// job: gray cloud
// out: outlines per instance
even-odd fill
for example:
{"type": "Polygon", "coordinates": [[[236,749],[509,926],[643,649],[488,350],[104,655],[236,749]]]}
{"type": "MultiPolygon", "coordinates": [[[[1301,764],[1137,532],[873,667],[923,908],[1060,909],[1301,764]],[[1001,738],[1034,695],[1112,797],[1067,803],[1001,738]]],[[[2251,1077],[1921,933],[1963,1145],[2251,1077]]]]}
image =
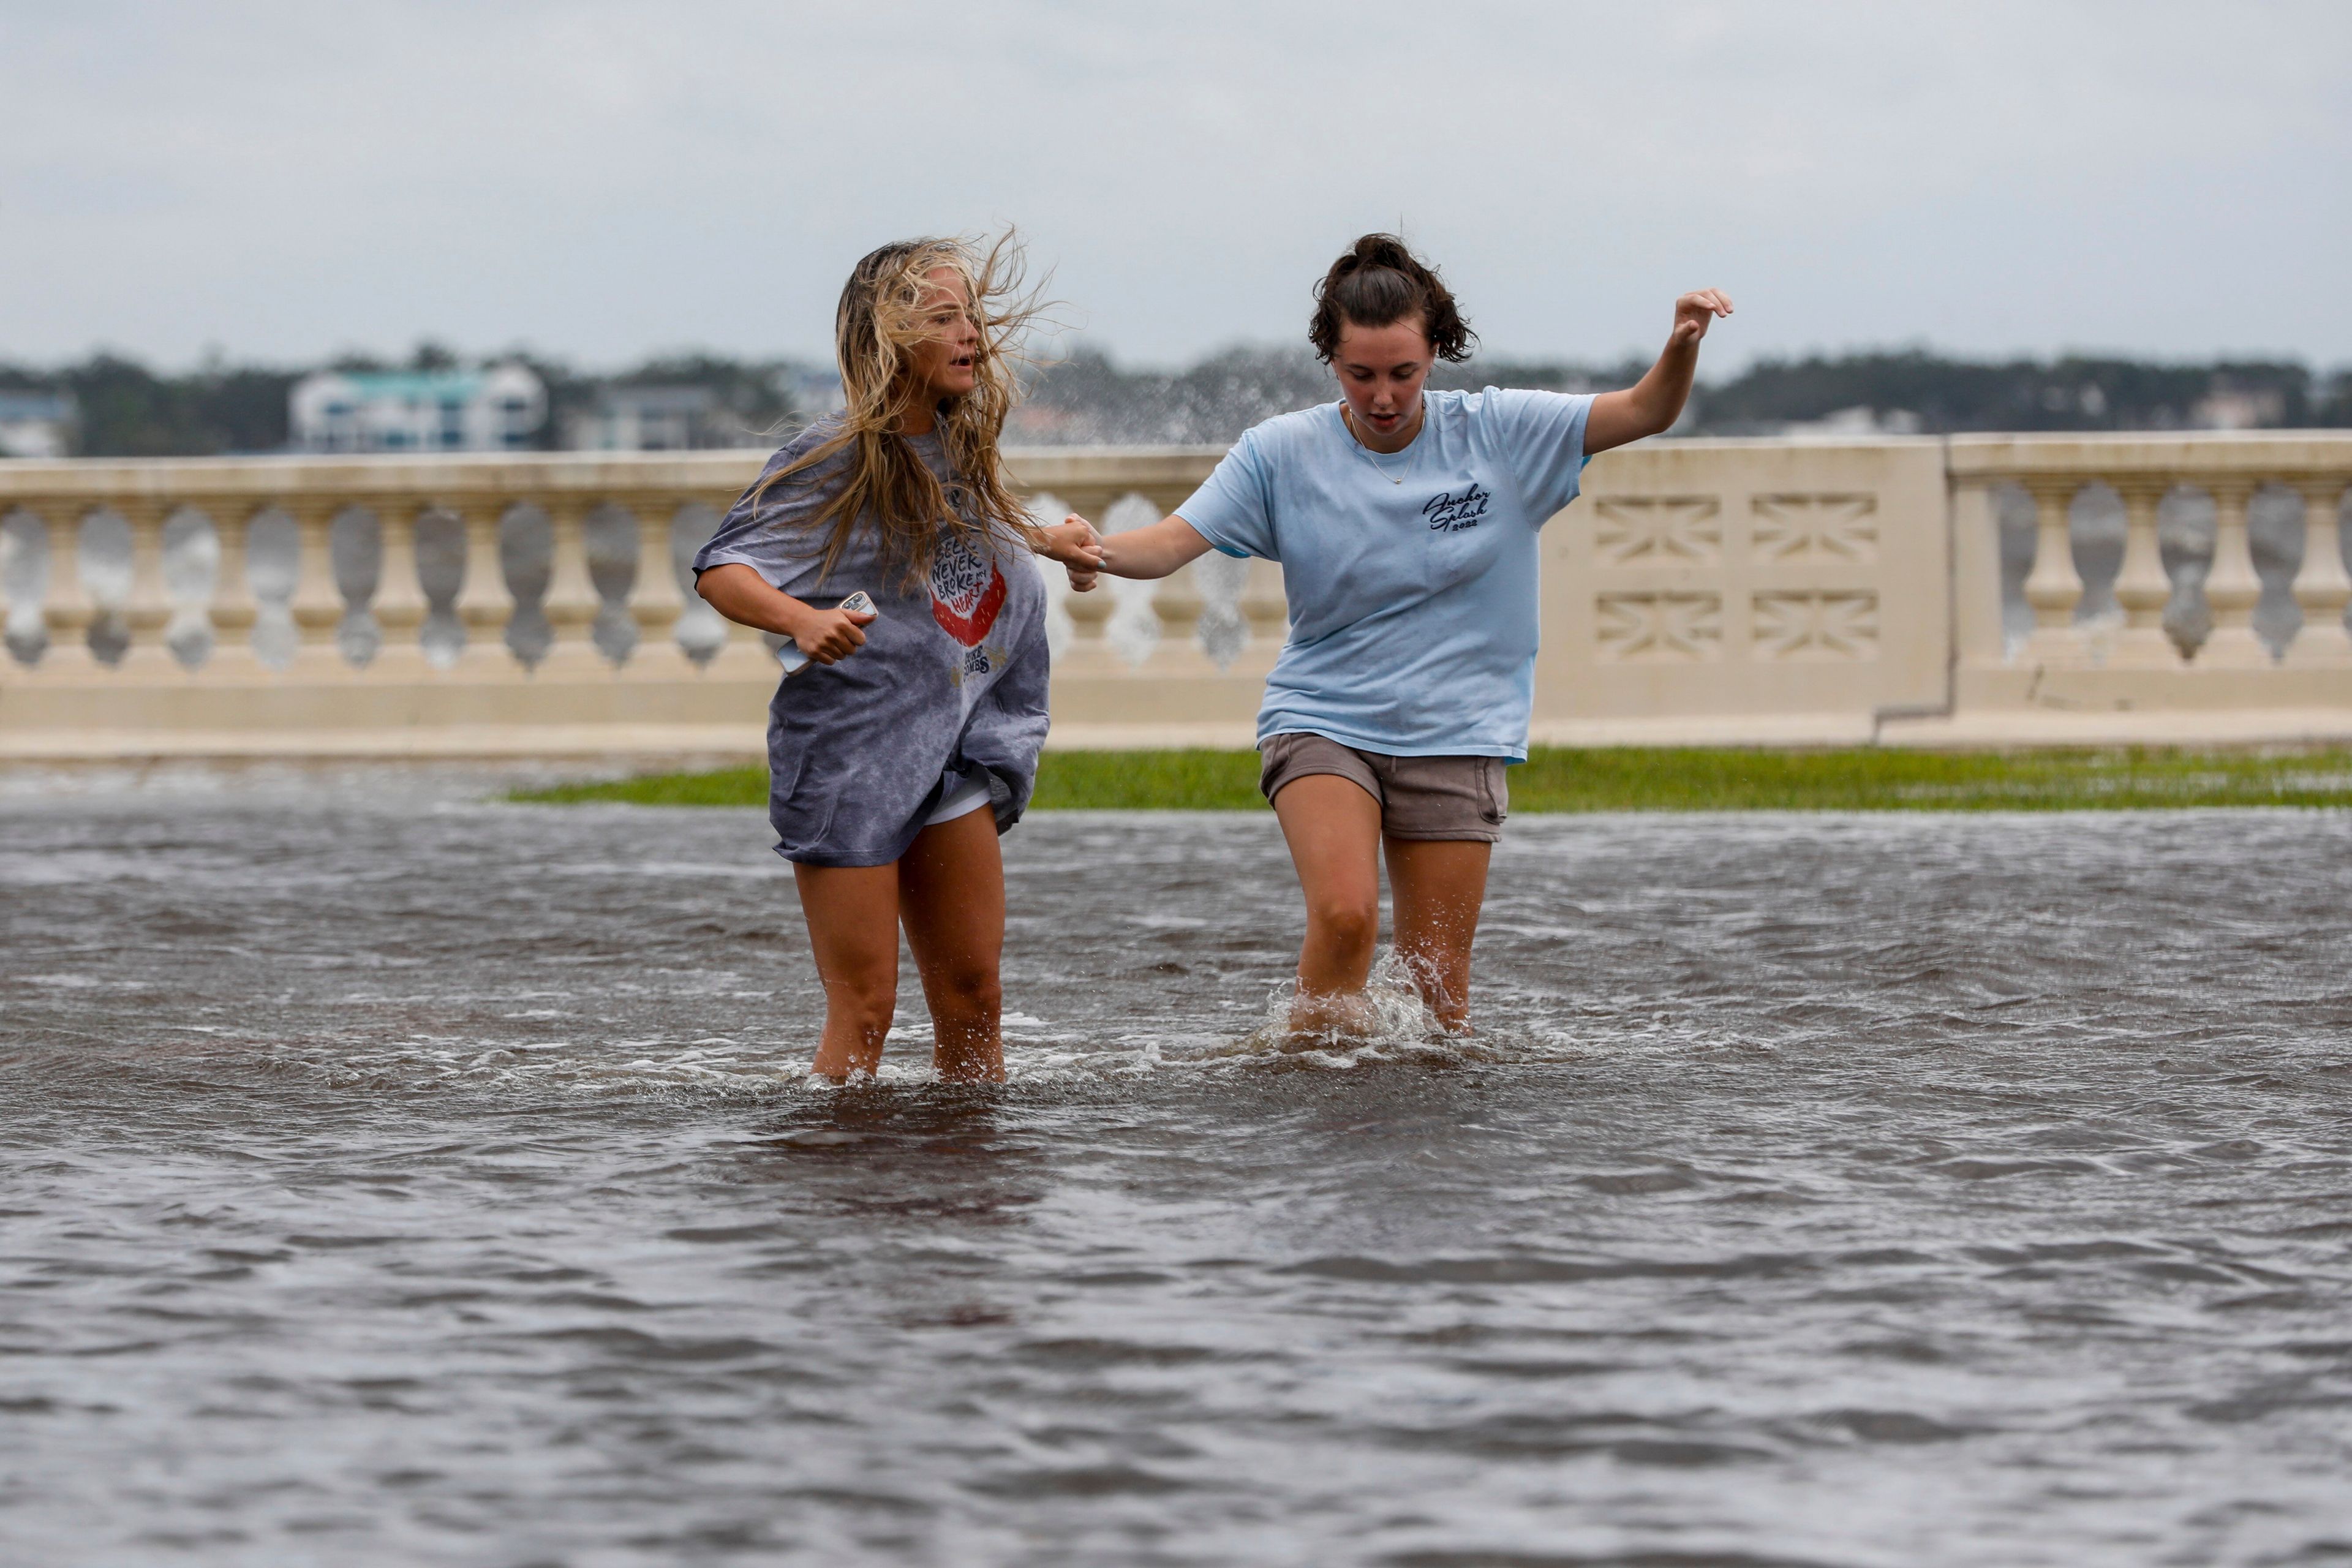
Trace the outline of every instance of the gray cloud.
{"type": "Polygon", "coordinates": [[[1091,339],[1132,360],[1178,360],[1230,341],[1296,338],[1313,277],[1355,232],[1399,224],[1445,267],[1494,350],[1596,359],[1655,343],[1677,289],[1719,283],[1742,303],[1717,357],[1921,339],[1971,353],[2086,347],[2186,357],[2243,350],[2352,361],[2352,307],[2339,283],[2352,242],[2351,10],[2341,5],[1730,4],[1642,6],[1556,4],[869,5],[85,4],[0,13],[0,357],[59,358],[104,343],[177,362],[215,342],[235,354],[302,359],[348,344],[394,350],[425,333],[475,348],[522,341],[602,363],[687,344],[740,353],[824,353],[837,280],[864,248],[901,233],[1018,223],[1091,339]]]}

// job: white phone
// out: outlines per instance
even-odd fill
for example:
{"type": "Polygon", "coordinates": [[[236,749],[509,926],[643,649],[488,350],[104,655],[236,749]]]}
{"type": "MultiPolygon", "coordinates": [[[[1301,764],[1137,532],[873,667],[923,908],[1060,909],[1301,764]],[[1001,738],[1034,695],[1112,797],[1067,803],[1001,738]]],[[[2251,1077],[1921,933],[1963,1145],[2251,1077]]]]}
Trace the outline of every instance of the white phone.
{"type": "MultiPolygon", "coordinates": [[[[796,675],[814,662],[800,649],[795,642],[787,638],[776,651],[776,655],[787,676],[796,675]]],[[[876,605],[866,592],[859,590],[844,598],[837,607],[847,612],[879,615],[876,605]]]]}

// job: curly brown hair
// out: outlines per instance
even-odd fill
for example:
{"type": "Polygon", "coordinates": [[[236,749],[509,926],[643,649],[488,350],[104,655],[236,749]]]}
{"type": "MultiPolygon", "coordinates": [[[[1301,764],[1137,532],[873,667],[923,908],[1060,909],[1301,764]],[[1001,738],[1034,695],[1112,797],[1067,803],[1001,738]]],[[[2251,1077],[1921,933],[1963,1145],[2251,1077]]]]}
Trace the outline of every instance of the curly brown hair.
{"type": "Polygon", "coordinates": [[[1334,262],[1315,290],[1316,306],[1308,335],[1320,361],[1329,363],[1338,349],[1343,324],[1382,328],[1417,314],[1435,355],[1454,363],[1467,359],[1476,340],[1437,271],[1414,256],[1400,237],[1386,233],[1364,234],[1334,262]]]}

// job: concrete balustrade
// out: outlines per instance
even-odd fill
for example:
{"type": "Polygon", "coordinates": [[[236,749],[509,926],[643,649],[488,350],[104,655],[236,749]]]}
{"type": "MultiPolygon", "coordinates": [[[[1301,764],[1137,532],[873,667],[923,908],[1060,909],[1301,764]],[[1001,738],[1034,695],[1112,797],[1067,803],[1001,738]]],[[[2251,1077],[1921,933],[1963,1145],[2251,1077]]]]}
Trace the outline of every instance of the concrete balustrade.
{"type": "MultiPolygon", "coordinates": [[[[742,453],[656,456],[0,463],[0,584],[7,631],[0,660],[0,757],[600,753],[604,752],[756,754],[778,673],[768,638],[725,622],[692,594],[688,561],[761,465],[742,453]]],[[[1047,576],[1067,636],[1057,652],[1055,704],[1068,729],[1102,735],[1241,741],[1286,626],[1278,569],[1223,563],[1145,588],[1137,605],[1149,626],[1122,650],[1105,637],[1114,595],[1069,595],[1057,568],[1047,576]]],[[[1023,453],[1015,472],[1041,512],[1075,510],[1100,521],[1163,516],[1213,468],[1218,449],[1023,453]]]]}
{"type": "Polygon", "coordinates": [[[1945,445],[1953,510],[1958,616],[1951,713],[1918,733],[1949,741],[2288,741],[2352,737],[2352,636],[2344,615],[2352,592],[2344,552],[2352,476],[2352,435],[2322,434],[2094,437],[1956,437],[1945,445]],[[2025,596],[2034,611],[2034,631],[2020,649],[2000,637],[1995,494],[2014,486],[2032,498],[2038,528],[2025,596]],[[2111,584],[2121,624],[2099,624],[2074,558],[2083,529],[2075,503],[2097,485],[2114,491],[2124,510],[2124,550],[2111,584]],[[2300,514],[2271,531],[2268,589],[2254,540],[2254,510],[2269,502],[2273,521],[2300,514]],[[2300,626],[2265,628],[2258,612],[2268,591],[2300,615],[2300,626]],[[2210,508],[2210,531],[2190,521],[2210,508]]]}
{"type": "MultiPolygon", "coordinates": [[[[2352,435],[1652,442],[1596,459],[1580,500],[1546,528],[1535,738],[1559,742],[1971,743],[2257,741],[2352,737],[2352,579],[2342,551],[2352,435]],[[2000,534],[2003,511],[2032,525],[2032,566],[2004,606],[2000,534]]],[[[0,463],[0,757],[644,753],[757,755],[777,670],[766,638],[724,622],[692,595],[685,563],[759,467],[754,456],[714,454],[0,463]]],[[[1076,596],[1047,573],[1056,744],[1243,744],[1287,623],[1279,568],[1211,555],[1172,579],[1076,596]]],[[[1112,531],[1171,511],[1215,464],[1215,448],[1019,451],[1013,473],[1041,519],[1074,510],[1112,531]]]]}

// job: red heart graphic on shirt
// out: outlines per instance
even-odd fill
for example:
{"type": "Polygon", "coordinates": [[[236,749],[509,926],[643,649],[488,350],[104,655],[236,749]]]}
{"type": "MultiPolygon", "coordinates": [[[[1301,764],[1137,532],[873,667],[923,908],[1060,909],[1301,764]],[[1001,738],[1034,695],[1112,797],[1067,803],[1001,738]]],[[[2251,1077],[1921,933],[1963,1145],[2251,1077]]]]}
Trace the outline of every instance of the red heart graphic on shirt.
{"type": "Polygon", "coordinates": [[[932,597],[932,613],[937,623],[962,646],[976,647],[992,628],[1007,596],[1008,586],[1002,574],[992,565],[989,569],[986,584],[975,594],[970,591],[958,595],[954,603],[940,597],[935,583],[932,597]]]}

